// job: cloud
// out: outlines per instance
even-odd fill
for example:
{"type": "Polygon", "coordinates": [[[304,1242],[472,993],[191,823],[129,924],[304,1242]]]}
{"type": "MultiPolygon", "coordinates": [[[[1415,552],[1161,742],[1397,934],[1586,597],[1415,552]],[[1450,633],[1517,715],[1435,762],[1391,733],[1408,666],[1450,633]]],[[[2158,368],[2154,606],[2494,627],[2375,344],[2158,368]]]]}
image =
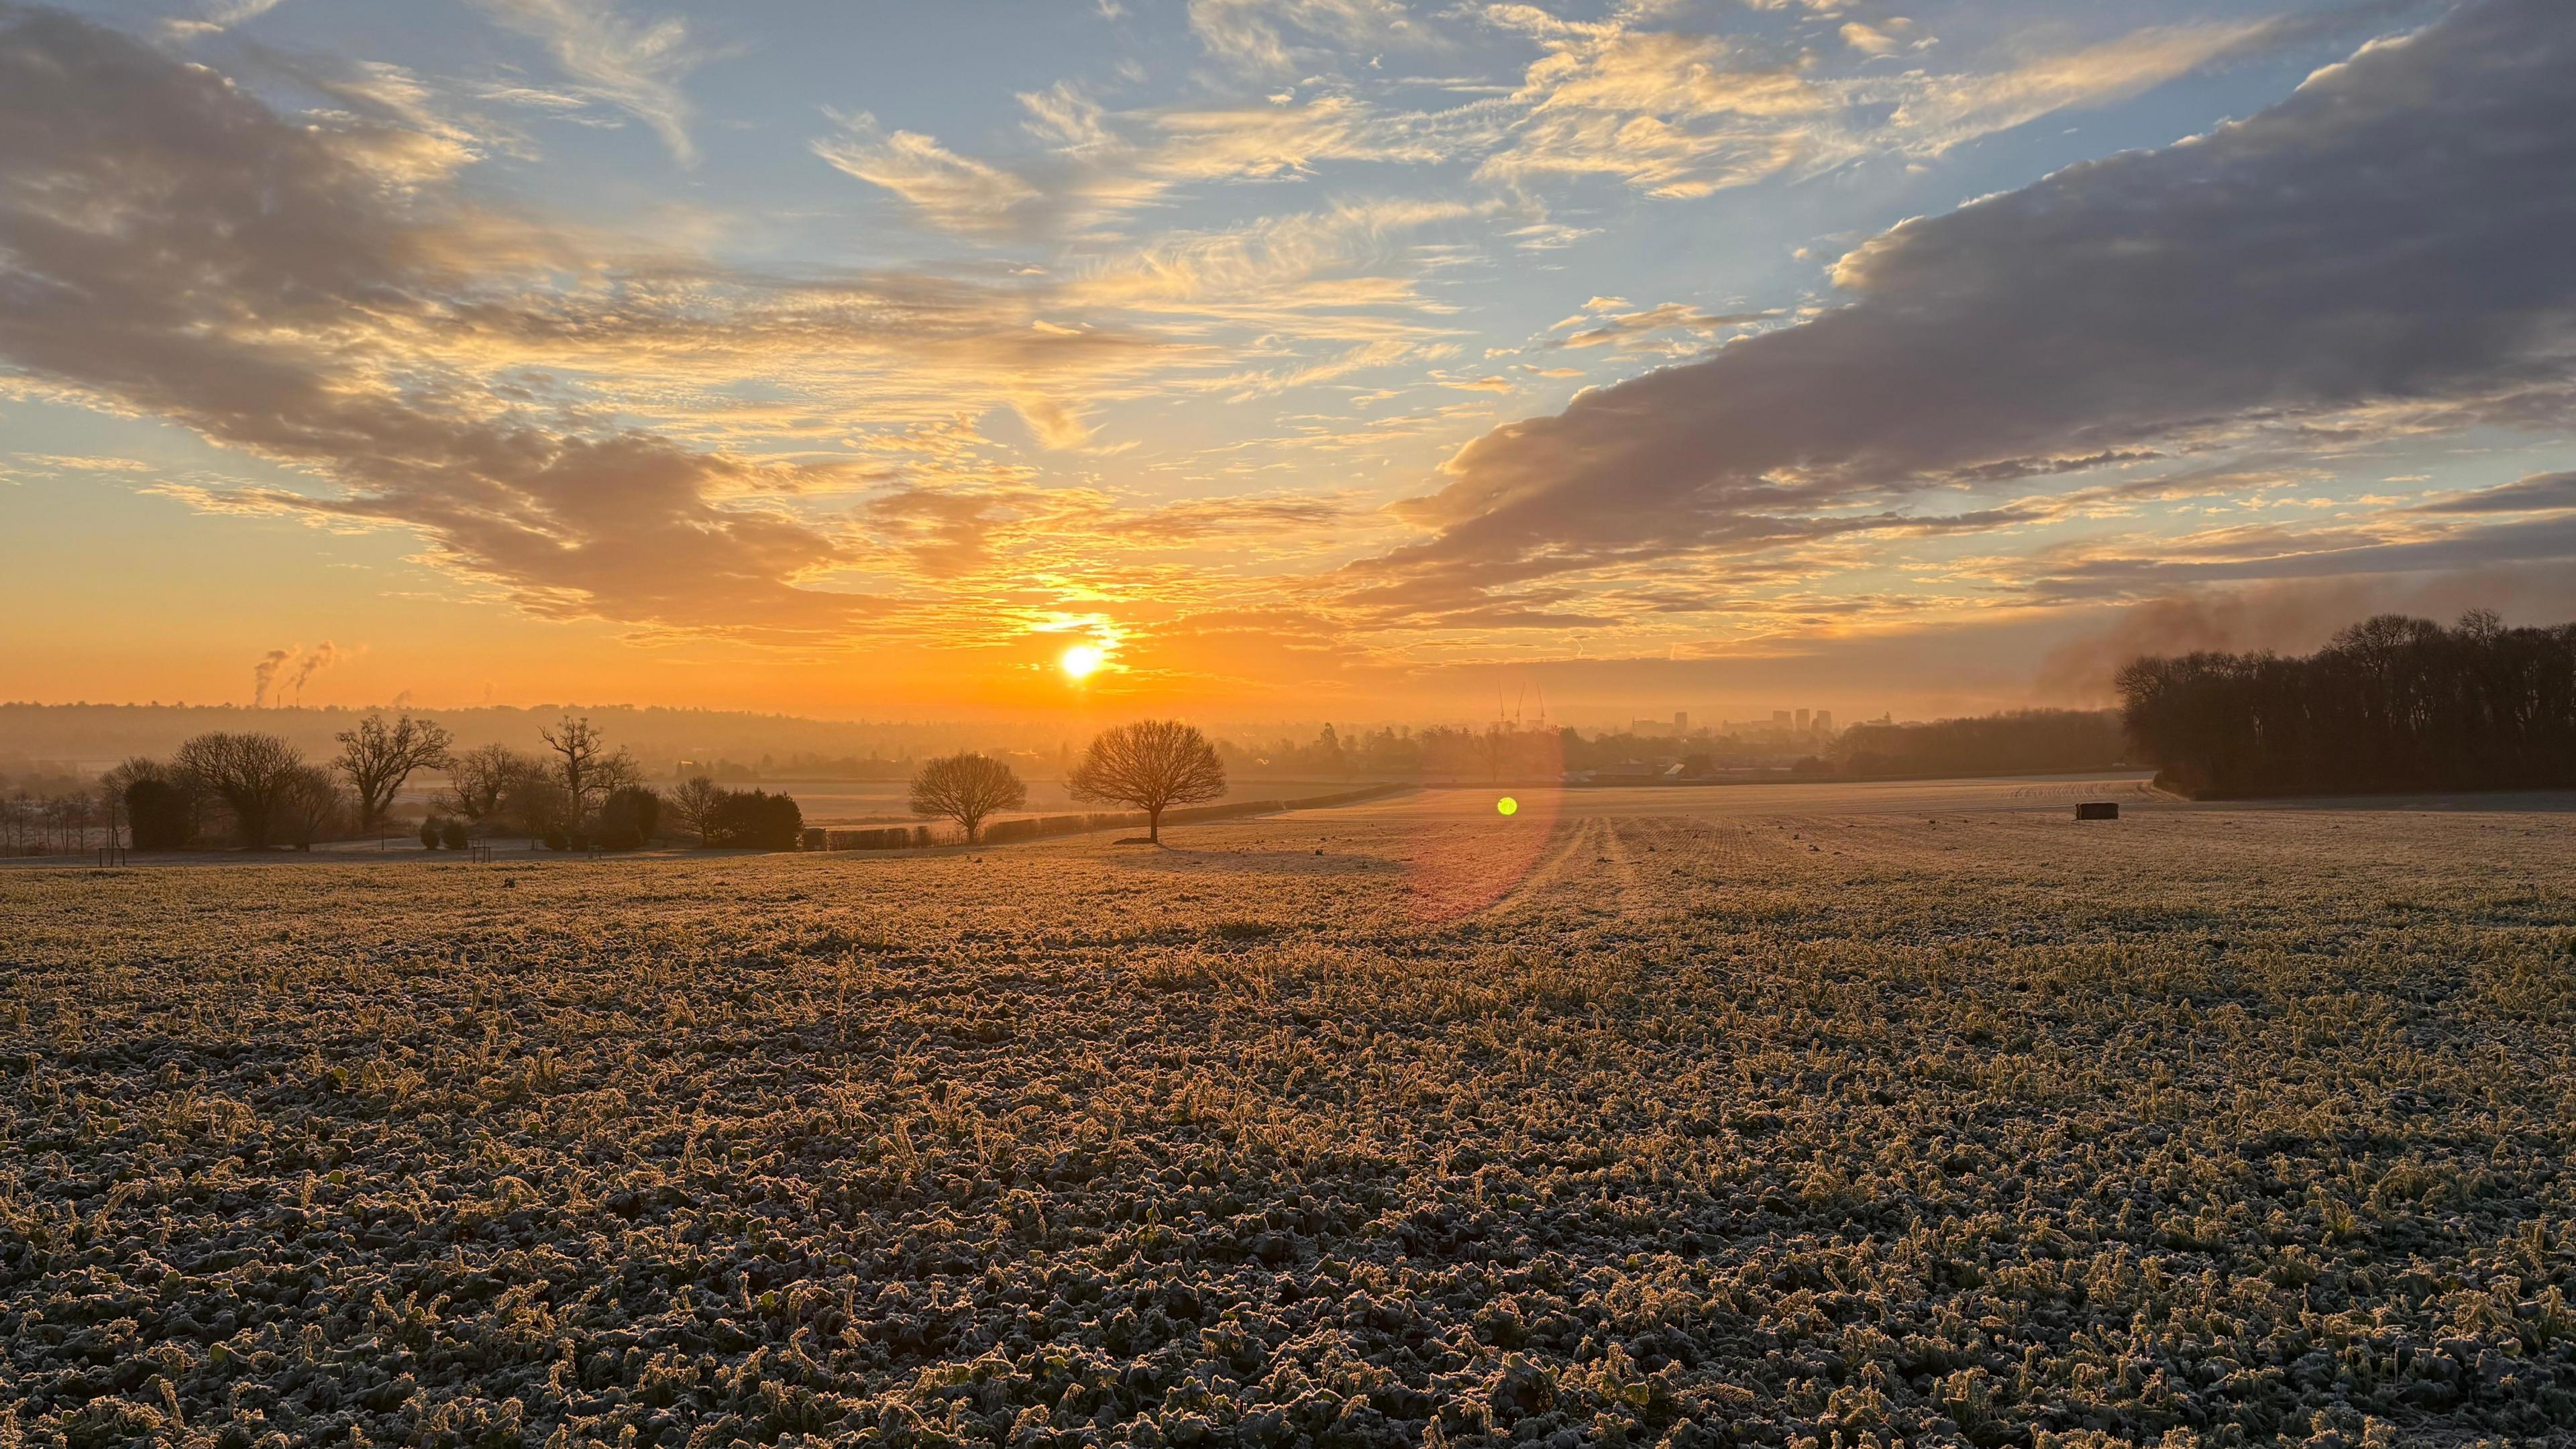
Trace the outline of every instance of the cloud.
{"type": "Polygon", "coordinates": [[[1840,28],[1839,35],[1849,47],[1873,57],[1888,54],[1897,48],[1898,42],[1890,35],[1865,23],[1855,21],[1846,23],[1840,28]]]}
{"type": "Polygon", "coordinates": [[[2470,514],[2557,511],[2576,509],[2576,471],[2530,475],[2516,482],[2419,505],[2412,511],[2429,514],[2470,514]]]}
{"type": "Polygon", "coordinates": [[[2576,365],[2576,265],[2544,239],[2576,233],[2576,194],[2553,180],[2576,170],[2576,119],[2562,93],[2576,38],[2551,0],[2494,0],[2461,7],[2410,38],[2374,43],[2261,114],[2161,151],[2129,153],[2068,168],[2032,186],[1891,229],[1842,258],[1832,276],[1854,301],[1804,322],[1729,343],[1710,359],[1584,394],[1562,414],[1507,424],[1469,445],[1448,463],[1449,484],[1407,510],[1437,535],[1353,571],[1398,605],[1454,607],[1539,579],[1696,554],[1735,553],[1836,532],[1978,467],[2030,458],[2081,457],[2252,428],[2328,425],[2363,436],[2401,410],[2414,429],[2564,414],[2576,365]]]}
{"type": "Polygon", "coordinates": [[[696,159],[688,129],[695,109],[679,85],[688,72],[710,57],[710,51],[691,40],[686,22],[675,16],[639,23],[620,14],[612,0],[478,0],[504,26],[543,42],[554,60],[581,93],[624,110],[655,130],[675,160],[686,166],[696,159]]]}
{"type": "MultiPolygon", "coordinates": [[[[2405,0],[2359,0],[2268,20],[2151,27],[2077,49],[2024,55],[1999,67],[1950,73],[1872,70],[1839,80],[1816,72],[1813,55],[1774,52],[1737,38],[1648,28],[1652,7],[1638,7],[1597,22],[1570,22],[1527,5],[1487,5],[1479,14],[1494,28],[1529,35],[1546,50],[1511,96],[1478,174],[1486,180],[1522,186],[1549,177],[1607,176],[1657,197],[1692,198],[1781,176],[1803,176],[1870,155],[1930,156],[2059,111],[2116,103],[2213,64],[2312,40],[2405,9],[2405,0]]],[[[1838,33],[1848,47],[1874,60],[1894,53],[1908,23],[1889,18],[1881,27],[1847,21],[1838,33]]],[[[1469,126],[1451,138],[1462,147],[1484,140],[1469,126]]]]}
{"type": "Polygon", "coordinates": [[[1788,66],[1762,62],[1726,39],[1606,25],[1549,29],[1544,57],[1530,66],[1511,102],[1522,109],[1504,148],[1484,160],[1478,174],[1489,181],[1522,182],[1545,176],[1607,175],[1659,197],[1695,197],[1764,179],[1813,160],[1827,141],[1826,123],[1838,104],[1834,96],[1788,66]]]}
{"type": "Polygon", "coordinates": [[[73,397],[171,420],[218,443],[335,481],[341,491],[323,496],[277,487],[221,489],[209,501],[328,522],[401,525],[423,535],[433,558],[541,613],[597,614],[670,627],[821,628],[864,615],[869,601],[794,585],[848,554],[833,530],[754,497],[811,487],[811,474],[700,451],[645,433],[576,434],[494,390],[481,366],[506,353],[495,340],[575,318],[527,313],[481,269],[581,267],[542,233],[466,205],[405,131],[307,125],[278,116],[219,76],[55,12],[0,13],[0,359],[73,397]]]}
{"type": "Polygon", "coordinates": [[[277,7],[281,0],[213,0],[192,17],[175,17],[162,22],[165,33],[176,38],[190,38],[224,32],[258,17],[277,7]]]}
{"type": "Polygon", "coordinates": [[[1036,190],[1014,174],[946,149],[930,136],[907,131],[882,132],[871,114],[827,112],[841,127],[839,134],[813,140],[811,150],[838,170],[894,193],[936,226],[956,232],[997,232],[1009,228],[1014,210],[1036,198],[1036,190]]]}
{"type": "MultiPolygon", "coordinates": [[[[2147,28],[2077,50],[2032,56],[1998,70],[1954,76],[1911,77],[1886,87],[1901,100],[1888,122],[1912,151],[1935,153],[1979,136],[2007,130],[2062,110],[2101,106],[2125,100],[2217,62],[2308,38],[2329,24],[2351,23],[2346,10],[2328,10],[2325,14],[2147,28]]],[[[1864,85],[1858,94],[1875,95],[1881,87],[1864,85]]]]}
{"type": "Polygon", "coordinates": [[[1676,330],[1704,333],[1757,323],[1777,316],[1777,312],[1763,311],[1716,314],[1703,312],[1680,303],[1665,303],[1649,309],[1603,315],[1596,304],[1618,304],[1616,299],[1595,297],[1587,307],[1587,314],[1567,318],[1550,329],[1581,328],[1543,344],[1550,349],[1585,348],[1614,344],[1625,346],[1641,345],[1655,333],[1676,330]]]}
{"type": "MultiPolygon", "coordinates": [[[[1086,305],[1287,323],[1305,315],[1299,330],[1314,334],[1313,313],[1419,304],[1411,282],[1388,273],[1385,264],[1414,230],[1473,217],[1479,209],[1461,202],[1433,200],[1344,201],[1321,211],[1283,215],[1214,231],[1172,234],[1092,263],[1068,290],[1068,299],[1086,305]]],[[[1390,328],[1369,322],[1361,330],[1380,335],[1390,328]]]]}
{"type": "Polygon", "coordinates": [[[1297,55],[1313,47],[1298,45],[1299,38],[1328,47],[1348,49],[1413,37],[1415,29],[1402,5],[1390,0],[1189,0],[1189,26],[1211,54],[1239,67],[1266,72],[1283,72],[1298,64],[1297,55]]]}

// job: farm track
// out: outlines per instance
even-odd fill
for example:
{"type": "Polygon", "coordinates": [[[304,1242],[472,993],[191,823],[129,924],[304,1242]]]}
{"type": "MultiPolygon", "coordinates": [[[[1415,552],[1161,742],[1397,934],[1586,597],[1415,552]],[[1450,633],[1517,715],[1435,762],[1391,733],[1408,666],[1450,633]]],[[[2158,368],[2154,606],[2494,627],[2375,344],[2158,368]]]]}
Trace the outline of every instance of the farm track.
{"type": "Polygon", "coordinates": [[[2118,824],[2075,826],[2062,807],[2115,781],[1985,787],[1549,794],[1508,822],[1470,792],[1178,831],[1166,852],[1080,839],[926,856],[0,872],[0,1444],[1125,1445],[1714,1444],[2567,1444],[2576,1420],[2576,814],[2170,808],[2146,797],[2118,824]]]}

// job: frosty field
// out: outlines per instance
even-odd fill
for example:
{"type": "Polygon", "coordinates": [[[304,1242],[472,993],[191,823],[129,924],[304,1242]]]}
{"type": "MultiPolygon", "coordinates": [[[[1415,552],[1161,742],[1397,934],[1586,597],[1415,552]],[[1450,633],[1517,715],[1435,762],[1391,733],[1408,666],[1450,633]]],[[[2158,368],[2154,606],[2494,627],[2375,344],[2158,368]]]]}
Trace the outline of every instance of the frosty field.
{"type": "Polygon", "coordinates": [[[1466,790],[1173,832],[1163,852],[1084,837],[978,852],[617,860],[415,857],[246,869],[0,869],[0,1444],[1248,1444],[2565,1444],[2576,1417],[2576,817],[2563,798],[2466,800],[2464,809],[2174,807],[2130,780],[1525,793],[1511,818],[1466,790]],[[2069,804],[2120,798],[2128,819],[2076,825],[2069,804]]]}

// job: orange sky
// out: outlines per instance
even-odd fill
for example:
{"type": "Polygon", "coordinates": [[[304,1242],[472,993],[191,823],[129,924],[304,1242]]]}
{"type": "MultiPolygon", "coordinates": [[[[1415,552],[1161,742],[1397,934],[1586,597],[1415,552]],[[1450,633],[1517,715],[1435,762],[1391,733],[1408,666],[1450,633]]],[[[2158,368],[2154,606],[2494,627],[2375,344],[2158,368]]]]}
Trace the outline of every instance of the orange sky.
{"type": "Polygon", "coordinates": [[[2562,100],[2569,27],[2545,0],[2439,6],[1930,4],[1899,15],[1713,0],[1435,8],[1392,0],[1031,8],[1004,28],[940,6],[860,19],[827,7],[669,13],[637,0],[486,0],[453,18],[374,0],[334,7],[103,1],[0,17],[0,615],[12,621],[2,695],[38,700],[629,701],[900,719],[1176,710],[1211,719],[1479,720],[1544,693],[1561,718],[1746,717],[1793,705],[1913,716],[2104,699],[2107,651],[2203,644],[2303,648],[2371,609],[2496,607],[2517,622],[2576,614],[2575,263],[2531,238],[2570,234],[2576,126],[2562,100]],[[1076,644],[1101,654],[1087,679],[1057,666],[1076,644]]]}

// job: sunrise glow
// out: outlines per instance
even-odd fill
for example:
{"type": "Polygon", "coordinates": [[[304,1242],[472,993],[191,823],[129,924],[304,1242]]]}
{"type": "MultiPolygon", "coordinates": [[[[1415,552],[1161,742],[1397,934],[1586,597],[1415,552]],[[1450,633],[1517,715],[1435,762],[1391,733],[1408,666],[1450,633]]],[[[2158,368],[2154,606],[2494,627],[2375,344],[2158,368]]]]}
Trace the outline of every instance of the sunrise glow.
{"type": "Polygon", "coordinates": [[[1620,730],[1643,718],[1744,723],[1803,708],[1848,722],[2112,702],[2111,654],[2140,646],[2308,649],[2372,611],[2553,620],[2576,608],[2562,407],[2570,282],[2556,157],[2565,99],[2532,48],[2566,29],[2548,0],[2484,0],[2404,47],[2385,43],[2456,8],[2306,0],[1861,4],[1191,0],[1157,5],[723,6],[680,0],[489,0],[436,10],[224,0],[64,0],[0,13],[0,617],[47,619],[11,642],[9,698],[312,708],[609,702],[848,719],[962,720],[1052,741],[1059,711],[1117,701],[1232,725],[1492,723],[1498,694],[1531,722],[1620,730]]]}
{"type": "Polygon", "coordinates": [[[1059,655],[1058,665],[1065,675],[1077,682],[1087,679],[1102,667],[1106,659],[1105,651],[1096,644],[1084,643],[1070,646],[1059,655]]]}

